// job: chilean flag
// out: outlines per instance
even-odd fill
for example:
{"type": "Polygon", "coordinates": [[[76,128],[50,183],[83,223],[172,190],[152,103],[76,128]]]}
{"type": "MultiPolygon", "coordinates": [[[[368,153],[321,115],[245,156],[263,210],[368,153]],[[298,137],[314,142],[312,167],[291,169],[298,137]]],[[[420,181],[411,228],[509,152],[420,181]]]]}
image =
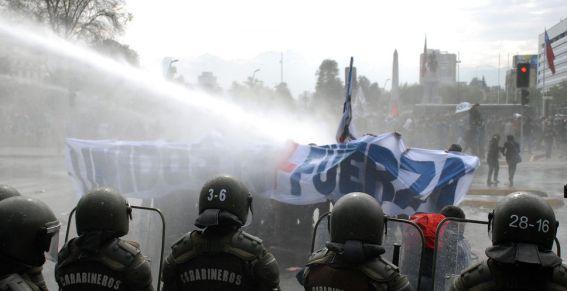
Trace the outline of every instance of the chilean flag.
{"type": "Polygon", "coordinates": [[[545,51],[549,68],[551,70],[552,74],[555,74],[555,67],[554,62],[555,58],[554,54],[548,34],[546,30],[545,31],[545,41],[546,51],[545,51]]]}

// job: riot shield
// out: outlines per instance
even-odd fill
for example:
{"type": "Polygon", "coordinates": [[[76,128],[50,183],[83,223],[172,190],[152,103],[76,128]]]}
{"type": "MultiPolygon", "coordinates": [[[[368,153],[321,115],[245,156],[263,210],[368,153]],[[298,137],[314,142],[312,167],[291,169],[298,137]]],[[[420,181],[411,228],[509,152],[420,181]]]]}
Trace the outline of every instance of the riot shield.
{"type": "Polygon", "coordinates": [[[311,246],[311,253],[326,247],[326,243],[330,241],[330,211],[320,216],[314,226],[312,237],[311,246]]]}
{"type": "MultiPolygon", "coordinates": [[[[161,275],[164,251],[165,233],[165,222],[164,217],[160,210],[152,207],[136,206],[131,206],[133,210],[132,219],[130,222],[129,233],[121,239],[134,241],[140,244],[140,248],[144,256],[150,263],[153,280],[154,289],[158,291],[161,289],[161,275]]],[[[74,220],[75,208],[70,212],[65,239],[65,243],[71,238],[77,236],[74,220]]]]}
{"type": "Polygon", "coordinates": [[[484,221],[450,218],[445,218],[437,227],[433,265],[433,285],[435,291],[440,291],[449,290],[452,282],[463,271],[469,267],[487,258],[485,254],[485,249],[492,245],[491,240],[488,234],[488,222],[484,221]]]}
{"type": "Polygon", "coordinates": [[[387,218],[386,226],[382,245],[386,251],[383,255],[384,258],[398,266],[401,274],[406,275],[409,281],[413,289],[418,291],[421,279],[421,259],[424,246],[424,238],[421,229],[414,223],[407,220],[392,218],[387,218]]]}

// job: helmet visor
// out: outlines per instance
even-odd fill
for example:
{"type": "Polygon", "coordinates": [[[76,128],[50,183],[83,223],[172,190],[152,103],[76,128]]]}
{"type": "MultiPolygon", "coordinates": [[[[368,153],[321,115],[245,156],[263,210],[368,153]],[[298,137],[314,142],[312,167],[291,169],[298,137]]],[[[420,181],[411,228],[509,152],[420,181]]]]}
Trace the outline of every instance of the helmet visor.
{"type": "Polygon", "coordinates": [[[46,252],[46,259],[51,260],[49,261],[57,262],[59,246],[59,234],[61,225],[58,221],[47,224],[42,230],[39,240],[43,251],[46,252]]]}

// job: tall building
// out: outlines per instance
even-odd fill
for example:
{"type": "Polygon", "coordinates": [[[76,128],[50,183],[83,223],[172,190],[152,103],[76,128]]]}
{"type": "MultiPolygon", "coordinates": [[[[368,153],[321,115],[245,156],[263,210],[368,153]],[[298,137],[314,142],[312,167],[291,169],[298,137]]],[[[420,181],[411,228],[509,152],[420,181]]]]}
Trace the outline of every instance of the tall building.
{"type": "Polygon", "coordinates": [[[539,34],[538,45],[538,57],[537,80],[537,85],[538,89],[542,89],[545,91],[563,81],[567,81],[567,19],[563,19],[557,24],[547,29],[547,31],[555,57],[555,75],[550,71],[545,54],[545,47],[544,32],[539,34]]]}
{"type": "Polygon", "coordinates": [[[422,103],[425,104],[431,103],[436,104],[441,103],[441,98],[439,94],[440,88],[446,86],[452,86],[456,85],[456,73],[457,55],[441,51],[437,49],[427,49],[426,54],[422,53],[420,56],[420,84],[423,85],[423,92],[422,103]]]}
{"type": "Polygon", "coordinates": [[[427,49],[427,62],[424,64],[423,60],[424,56],[423,52],[420,56],[420,67],[424,65],[427,67],[425,68],[421,68],[422,72],[426,72],[420,78],[420,83],[428,82],[428,79],[432,79],[439,82],[441,86],[446,85],[456,85],[456,73],[457,55],[450,53],[441,51],[437,49],[427,49]]]}

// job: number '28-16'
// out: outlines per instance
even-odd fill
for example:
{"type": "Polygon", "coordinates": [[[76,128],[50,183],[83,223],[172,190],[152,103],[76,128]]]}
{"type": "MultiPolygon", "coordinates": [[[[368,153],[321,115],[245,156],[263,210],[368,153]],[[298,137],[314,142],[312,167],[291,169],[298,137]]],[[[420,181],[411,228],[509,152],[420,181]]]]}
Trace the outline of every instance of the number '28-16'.
{"type": "Polygon", "coordinates": [[[534,223],[536,224],[530,224],[529,221],[528,217],[524,216],[519,216],[513,213],[510,217],[511,222],[510,222],[509,226],[513,228],[527,229],[530,227],[536,227],[537,231],[547,233],[549,230],[549,221],[547,220],[539,219],[534,223]]]}

